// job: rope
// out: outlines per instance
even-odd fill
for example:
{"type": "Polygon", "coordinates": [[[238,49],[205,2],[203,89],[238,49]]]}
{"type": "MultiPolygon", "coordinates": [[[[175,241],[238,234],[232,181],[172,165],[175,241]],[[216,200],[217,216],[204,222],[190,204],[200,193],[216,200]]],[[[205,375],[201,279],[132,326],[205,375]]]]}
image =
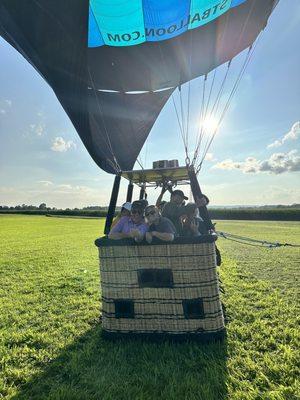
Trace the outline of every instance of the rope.
{"type": "Polygon", "coordinates": [[[217,231],[216,233],[219,237],[239,243],[248,245],[252,246],[261,247],[261,246],[270,248],[283,247],[300,247],[300,245],[287,243],[271,242],[263,240],[260,240],[242,236],[237,235],[228,233],[226,232],[217,231]]]}
{"type": "Polygon", "coordinates": [[[254,46],[250,46],[243,64],[232,89],[225,105],[218,122],[217,126],[214,131],[209,141],[207,141],[206,146],[205,144],[203,155],[201,160],[196,170],[198,174],[201,169],[203,162],[208,151],[212,143],[221,124],[230,105],[232,99],[237,90],[237,89],[245,71],[250,61],[257,46],[260,36],[259,36],[254,46]]]}
{"type": "Polygon", "coordinates": [[[187,117],[186,134],[186,145],[188,151],[189,135],[189,126],[190,110],[190,80],[188,83],[188,96],[187,113],[187,117]]]}
{"type": "Polygon", "coordinates": [[[114,168],[117,173],[121,172],[121,169],[119,164],[114,153],[111,142],[109,138],[108,132],[106,126],[102,111],[102,108],[101,108],[99,99],[96,92],[94,81],[91,74],[90,70],[88,67],[88,71],[94,94],[96,99],[96,101],[100,115],[104,128],[107,139],[107,144],[112,156],[115,163],[115,165],[113,165],[114,168]]]}
{"type": "Polygon", "coordinates": [[[194,165],[198,157],[198,153],[200,148],[202,136],[201,138],[202,131],[202,127],[200,125],[200,121],[202,121],[202,117],[204,106],[205,99],[205,95],[206,81],[207,77],[205,74],[202,90],[202,98],[199,110],[199,118],[197,119],[197,123],[199,120],[196,138],[196,148],[194,154],[193,160],[192,161],[192,165],[194,165]]]}
{"type": "MultiPolygon", "coordinates": [[[[249,62],[248,58],[248,54],[250,53],[252,46],[251,46],[248,53],[244,64],[239,74],[229,97],[220,118],[216,128],[215,129],[210,140],[208,139],[205,144],[202,158],[199,164],[196,169],[196,175],[201,170],[202,164],[216,134],[227,111],[229,107],[232,98],[236,91],[240,81],[249,62]]],[[[249,22],[250,17],[252,14],[257,1],[258,0],[254,0],[248,13],[246,19],[244,23],[238,39],[235,46],[235,50],[239,47],[241,39],[244,34],[246,27],[249,22]]],[[[219,92],[220,96],[218,94],[218,98],[216,101],[210,114],[211,118],[214,112],[216,116],[216,114],[223,89],[225,82],[231,62],[230,60],[227,71],[219,92]]],[[[195,164],[198,158],[199,149],[196,156],[195,164]]],[[[226,27],[228,21],[226,19],[226,27]]],[[[223,41],[223,37],[222,35],[221,41],[223,41]]],[[[251,55],[249,58],[251,58],[253,51],[251,55]]]]}
{"type": "Polygon", "coordinates": [[[183,128],[181,124],[179,115],[177,107],[174,99],[174,95],[172,93],[172,100],[176,115],[179,127],[185,150],[186,156],[188,156],[187,152],[187,148],[185,140],[183,128]]]}

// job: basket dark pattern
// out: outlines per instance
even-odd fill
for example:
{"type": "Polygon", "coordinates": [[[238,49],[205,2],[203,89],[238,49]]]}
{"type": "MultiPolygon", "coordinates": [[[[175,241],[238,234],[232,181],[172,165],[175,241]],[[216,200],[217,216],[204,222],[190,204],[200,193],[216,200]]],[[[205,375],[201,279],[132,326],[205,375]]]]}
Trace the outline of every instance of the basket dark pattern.
{"type": "Polygon", "coordinates": [[[216,268],[215,243],[179,244],[174,244],[156,245],[106,246],[99,246],[102,302],[102,325],[105,332],[116,333],[190,335],[197,335],[213,333],[224,331],[224,319],[220,299],[218,278],[216,268]]]}

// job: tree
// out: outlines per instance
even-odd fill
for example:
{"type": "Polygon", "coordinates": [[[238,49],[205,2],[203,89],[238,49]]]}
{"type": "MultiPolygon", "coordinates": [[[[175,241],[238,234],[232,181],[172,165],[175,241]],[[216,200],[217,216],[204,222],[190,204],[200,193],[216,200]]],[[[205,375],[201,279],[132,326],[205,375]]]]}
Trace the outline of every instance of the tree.
{"type": "Polygon", "coordinates": [[[38,208],[41,210],[46,210],[47,208],[46,203],[41,203],[38,208]]]}

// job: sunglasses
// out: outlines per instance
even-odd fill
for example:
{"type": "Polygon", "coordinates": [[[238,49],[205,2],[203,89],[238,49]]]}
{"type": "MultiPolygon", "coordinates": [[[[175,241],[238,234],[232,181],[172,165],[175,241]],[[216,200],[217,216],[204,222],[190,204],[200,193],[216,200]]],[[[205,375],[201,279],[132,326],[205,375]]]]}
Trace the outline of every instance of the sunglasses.
{"type": "Polygon", "coordinates": [[[156,211],[152,210],[154,211],[151,211],[147,213],[145,213],[146,218],[147,217],[151,215],[155,215],[156,213],[156,211]]]}

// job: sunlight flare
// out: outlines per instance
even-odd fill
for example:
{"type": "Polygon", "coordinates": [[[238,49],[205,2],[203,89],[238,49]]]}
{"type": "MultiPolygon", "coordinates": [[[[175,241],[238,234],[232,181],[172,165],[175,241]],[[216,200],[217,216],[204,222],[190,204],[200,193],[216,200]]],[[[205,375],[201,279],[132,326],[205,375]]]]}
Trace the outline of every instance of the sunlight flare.
{"type": "Polygon", "coordinates": [[[202,121],[200,121],[200,127],[205,131],[210,132],[214,132],[218,127],[218,121],[215,117],[209,116],[202,121]]]}

